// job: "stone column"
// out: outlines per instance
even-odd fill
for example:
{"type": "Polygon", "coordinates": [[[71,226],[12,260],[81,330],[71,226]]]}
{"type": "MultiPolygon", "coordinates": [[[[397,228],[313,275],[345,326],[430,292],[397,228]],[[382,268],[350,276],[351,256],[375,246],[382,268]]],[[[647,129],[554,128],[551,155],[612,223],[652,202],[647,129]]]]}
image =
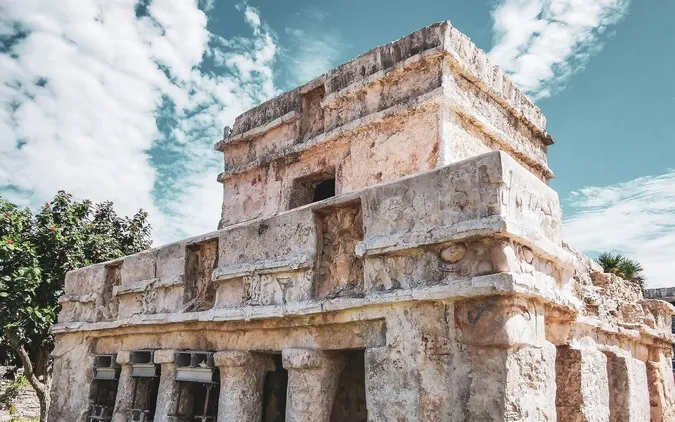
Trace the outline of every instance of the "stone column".
{"type": "Polygon", "coordinates": [[[288,382],[286,412],[286,422],[329,422],[340,374],[345,365],[345,361],[343,357],[336,354],[306,349],[284,349],[282,355],[284,368],[288,370],[288,382]]]}
{"type": "Polygon", "coordinates": [[[173,420],[167,416],[175,411],[178,398],[178,391],[179,387],[176,378],[175,350],[158,350],[154,352],[154,363],[161,365],[161,371],[154,421],[157,422],[168,422],[173,420]]]}
{"type": "Polygon", "coordinates": [[[222,351],[214,354],[214,361],[220,372],[220,392],[217,422],[260,422],[263,403],[263,387],[265,372],[274,370],[274,364],[270,357],[244,351],[222,351]]]}
{"type": "Polygon", "coordinates": [[[121,366],[115,403],[114,410],[112,418],[112,422],[126,422],[129,414],[129,412],[133,405],[134,384],[134,380],[131,375],[132,371],[131,358],[131,351],[118,351],[116,359],[117,363],[121,366]]]}
{"type": "Polygon", "coordinates": [[[651,350],[649,360],[647,363],[647,375],[649,390],[651,410],[651,420],[655,422],[663,422],[675,420],[675,383],[673,378],[672,363],[672,349],[669,344],[662,348],[655,348],[651,350]]]}
{"type": "Polygon", "coordinates": [[[645,363],[629,356],[625,356],[607,352],[610,401],[610,422],[633,422],[650,420],[650,407],[647,380],[647,369],[645,363]]]}
{"type": "Polygon", "coordinates": [[[573,422],[609,422],[609,389],[607,367],[607,359],[604,353],[594,349],[575,349],[567,346],[557,347],[556,370],[556,379],[557,387],[556,402],[558,422],[568,421],[573,422]]]}
{"type": "Polygon", "coordinates": [[[466,380],[458,388],[462,389],[467,398],[464,404],[464,419],[469,420],[556,421],[556,398],[555,369],[556,347],[545,340],[544,306],[532,298],[518,297],[483,297],[458,303],[455,309],[455,322],[459,340],[462,344],[461,361],[467,368],[466,380]]]}

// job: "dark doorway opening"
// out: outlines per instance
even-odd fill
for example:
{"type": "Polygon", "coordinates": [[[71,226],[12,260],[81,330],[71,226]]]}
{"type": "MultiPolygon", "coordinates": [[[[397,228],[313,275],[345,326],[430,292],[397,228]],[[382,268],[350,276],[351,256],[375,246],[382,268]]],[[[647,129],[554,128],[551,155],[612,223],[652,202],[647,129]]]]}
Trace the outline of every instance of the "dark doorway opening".
{"type": "Polygon", "coordinates": [[[335,196],[335,178],[329,179],[318,183],[315,188],[312,202],[316,202],[324,200],[335,196]]]}
{"type": "Polygon", "coordinates": [[[118,379],[112,379],[105,380],[101,379],[96,379],[92,384],[90,395],[90,411],[88,421],[111,421],[115,402],[118,385],[118,379]]]}
{"type": "Polygon", "coordinates": [[[262,422],[285,422],[287,388],[288,380],[288,374],[287,370],[283,368],[281,355],[272,355],[275,365],[275,370],[267,372],[264,379],[263,396],[262,422]]]}
{"type": "Polygon", "coordinates": [[[219,384],[214,382],[190,382],[181,381],[179,384],[177,407],[176,411],[172,416],[176,417],[181,421],[215,422],[217,417],[219,394],[219,384]]]}
{"type": "Polygon", "coordinates": [[[116,398],[120,370],[120,366],[116,362],[116,354],[105,354],[103,355],[97,355],[94,360],[94,369],[93,367],[94,379],[90,387],[89,404],[89,412],[88,421],[111,421],[116,398]]]}
{"type": "Polygon", "coordinates": [[[314,174],[294,180],[291,194],[289,202],[289,209],[291,209],[327,199],[336,195],[336,181],[334,169],[314,174]]]}
{"type": "Polygon", "coordinates": [[[367,416],[365,378],[364,350],[345,351],[347,363],[340,376],[331,414],[331,422],[340,422],[344,421],[355,422],[367,422],[367,416]]]}
{"type": "Polygon", "coordinates": [[[153,422],[155,415],[155,410],[159,388],[160,366],[153,363],[153,351],[149,350],[142,350],[140,351],[134,351],[131,356],[132,368],[132,376],[134,385],[133,389],[132,404],[128,422],[153,422]]]}
{"type": "Polygon", "coordinates": [[[152,422],[154,419],[159,386],[159,377],[150,377],[146,378],[135,378],[134,392],[130,422],[152,422]]]}

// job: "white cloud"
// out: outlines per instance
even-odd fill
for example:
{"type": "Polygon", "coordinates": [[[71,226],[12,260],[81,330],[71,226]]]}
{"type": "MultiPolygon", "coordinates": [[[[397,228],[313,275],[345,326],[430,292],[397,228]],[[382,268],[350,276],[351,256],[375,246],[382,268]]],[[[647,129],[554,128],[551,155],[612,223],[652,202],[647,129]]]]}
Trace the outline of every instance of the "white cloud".
{"type": "Polygon", "coordinates": [[[574,213],[565,219],[564,230],[566,238],[576,247],[590,254],[607,251],[620,252],[640,262],[645,268],[648,287],[675,286],[675,170],[658,176],[643,177],[624,183],[603,187],[587,187],[572,193],[568,199],[574,213]]]}
{"type": "Polygon", "coordinates": [[[284,56],[291,78],[292,85],[300,85],[310,81],[335,67],[339,62],[344,51],[349,46],[339,31],[327,28],[323,24],[328,14],[318,11],[308,11],[297,17],[303,23],[307,23],[303,29],[288,27],[284,30],[289,38],[289,47],[284,56]]]}
{"type": "Polygon", "coordinates": [[[495,44],[488,55],[507,72],[515,83],[536,99],[549,97],[562,89],[571,75],[583,69],[591,57],[602,49],[603,39],[607,28],[618,23],[627,13],[631,0],[502,0],[492,12],[495,44]]]}
{"type": "MultiPolygon", "coordinates": [[[[6,44],[0,51],[0,194],[21,204],[36,205],[50,199],[59,188],[96,201],[112,200],[121,213],[130,214],[142,207],[150,211],[156,239],[159,243],[215,229],[219,217],[221,190],[215,179],[222,166],[222,158],[210,148],[220,135],[222,126],[246,109],[275,94],[272,66],[276,56],[276,39],[261,21],[258,10],[244,4],[239,7],[252,32],[251,37],[223,40],[208,32],[206,15],[198,6],[197,0],[154,0],[140,4],[137,0],[67,0],[56,2],[40,0],[24,0],[0,4],[0,38],[6,44]],[[174,153],[177,157],[156,167],[151,160],[151,151],[159,154],[174,153]],[[219,75],[202,73],[203,57],[213,58],[219,75]],[[156,122],[157,117],[173,122],[160,131],[156,122]]],[[[213,1],[203,0],[199,2],[205,10],[213,7],[213,1]]]]}

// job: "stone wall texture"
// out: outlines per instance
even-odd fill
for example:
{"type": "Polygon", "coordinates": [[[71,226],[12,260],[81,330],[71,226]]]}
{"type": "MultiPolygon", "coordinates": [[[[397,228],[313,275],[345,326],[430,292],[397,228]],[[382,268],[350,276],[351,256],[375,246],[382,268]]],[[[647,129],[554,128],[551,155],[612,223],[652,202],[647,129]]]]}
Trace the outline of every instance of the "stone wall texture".
{"type": "Polygon", "coordinates": [[[245,420],[332,421],[675,421],[671,320],[675,307],[663,301],[645,298],[637,286],[608,273],[561,239],[562,213],[558,196],[547,184],[553,175],[547,165],[547,149],[552,144],[543,115],[469,39],[444,21],[372,50],[302,86],[258,106],[239,116],[215,147],[224,154],[222,219],[216,231],[116,260],[68,272],[58,323],[52,329],[56,340],[50,421],[86,421],[95,409],[108,412],[115,421],[154,412],[154,421],[179,421],[176,412],[223,421],[245,420]],[[111,374],[118,395],[109,410],[96,395],[101,374],[111,374]],[[158,391],[152,393],[137,373],[143,368],[159,375],[158,391]],[[217,410],[199,408],[208,385],[217,393],[217,410]],[[135,409],[128,392],[139,389],[157,396],[141,403],[135,409]],[[316,188],[327,182],[336,195],[314,202],[316,188]],[[115,355],[115,366],[99,369],[100,355],[115,355]],[[149,363],[133,361],[138,351],[153,353],[149,363]],[[191,362],[186,356],[209,356],[191,362]]]}

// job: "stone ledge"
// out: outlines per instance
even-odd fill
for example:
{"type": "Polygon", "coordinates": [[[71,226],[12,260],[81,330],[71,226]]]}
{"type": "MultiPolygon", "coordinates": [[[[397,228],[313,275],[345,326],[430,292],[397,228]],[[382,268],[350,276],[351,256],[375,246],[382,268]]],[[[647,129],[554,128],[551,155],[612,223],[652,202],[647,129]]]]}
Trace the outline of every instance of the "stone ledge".
{"type": "Polygon", "coordinates": [[[220,367],[242,367],[250,364],[253,360],[251,352],[242,350],[231,350],[229,351],[219,351],[213,354],[214,362],[215,366],[220,367]]]}
{"type": "Polygon", "coordinates": [[[308,349],[297,348],[293,349],[285,349],[282,351],[283,367],[287,369],[299,370],[316,369],[323,368],[330,365],[338,365],[344,362],[342,358],[331,356],[331,355],[322,351],[308,349]]]}
{"type": "Polygon", "coordinates": [[[236,264],[215,268],[210,279],[215,282],[219,282],[256,274],[269,274],[273,273],[294,271],[312,268],[314,264],[314,258],[307,253],[302,253],[281,258],[236,264]]]}
{"type": "Polygon", "coordinates": [[[269,122],[264,124],[264,125],[253,128],[247,131],[227,138],[219,141],[214,146],[215,150],[223,152],[230,146],[246,141],[263,134],[284,124],[291,123],[298,121],[300,117],[300,113],[294,110],[269,122]]]}
{"type": "Polygon", "coordinates": [[[144,280],[113,287],[113,296],[119,296],[128,294],[139,293],[151,289],[166,288],[178,285],[183,284],[184,280],[183,275],[176,275],[176,276],[156,278],[152,279],[144,280]]]}
{"type": "Polygon", "coordinates": [[[439,229],[432,232],[428,231],[417,231],[400,234],[388,235],[371,237],[361,242],[357,246],[361,256],[376,256],[394,252],[399,252],[407,250],[414,249],[419,247],[474,237],[487,236],[503,232],[506,224],[504,218],[500,215],[494,215],[480,220],[480,226],[476,225],[476,220],[470,220],[461,222],[448,227],[439,227],[439,229]]]}
{"type": "Polygon", "coordinates": [[[321,108],[333,108],[332,104],[347,96],[351,95],[364,88],[375,83],[380,79],[393,73],[398,72],[411,65],[419,61],[441,55],[445,52],[440,46],[429,50],[424,51],[395,64],[394,66],[384,69],[378,71],[337,91],[334,91],[325,96],[321,102],[321,108]]]}
{"type": "Polygon", "coordinates": [[[57,302],[61,304],[72,302],[83,303],[95,303],[100,295],[96,293],[92,293],[88,294],[66,294],[60,297],[57,302]]]}
{"type": "Polygon", "coordinates": [[[290,155],[296,154],[314,147],[332,141],[338,137],[348,135],[351,131],[360,130],[369,125],[377,124],[384,120],[395,116],[400,113],[406,113],[421,107],[433,104],[439,104],[443,91],[442,86],[433,90],[412,98],[404,104],[399,103],[385,109],[360,117],[326,132],[320,134],[301,143],[292,145],[267,156],[265,160],[246,163],[247,165],[233,166],[222,172],[217,177],[217,181],[221,183],[229,176],[236,174],[242,173],[290,155]]]}
{"type": "Polygon", "coordinates": [[[98,331],[138,325],[159,325],[173,323],[222,321],[246,321],[286,317],[315,315],[327,312],[354,310],[376,306],[423,301],[449,301],[484,296],[521,294],[568,307],[574,307],[577,301],[571,294],[567,295],[547,289],[541,289],[534,278],[526,274],[506,273],[498,273],[461,280],[456,280],[451,284],[443,284],[408,290],[403,289],[383,292],[374,292],[363,298],[340,298],[302,302],[280,305],[248,306],[237,308],[222,308],[199,312],[140,315],[135,315],[124,320],[91,323],[86,322],[61,323],[53,325],[52,332],[57,333],[80,331],[98,331]]]}

